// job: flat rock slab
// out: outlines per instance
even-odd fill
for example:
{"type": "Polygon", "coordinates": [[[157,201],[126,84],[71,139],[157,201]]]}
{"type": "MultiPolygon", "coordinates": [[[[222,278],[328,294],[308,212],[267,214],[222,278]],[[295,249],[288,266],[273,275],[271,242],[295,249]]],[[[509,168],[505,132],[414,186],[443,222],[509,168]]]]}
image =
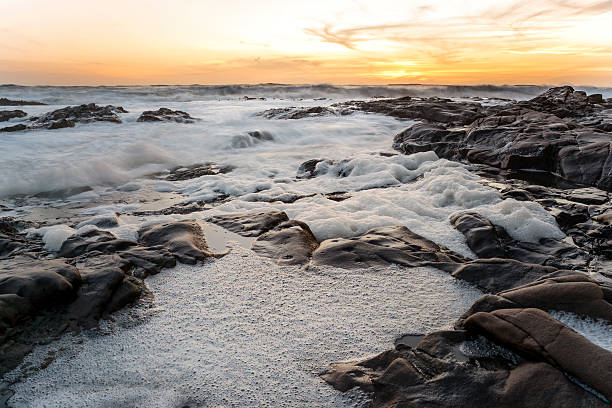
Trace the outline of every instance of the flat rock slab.
{"type": "Polygon", "coordinates": [[[414,233],[404,226],[391,226],[374,228],[360,236],[352,238],[342,238],[330,239],[323,241],[313,255],[312,261],[313,265],[326,265],[348,269],[355,268],[382,267],[392,264],[397,264],[414,267],[441,264],[455,264],[467,261],[464,257],[451,251],[450,250],[414,233]]]}

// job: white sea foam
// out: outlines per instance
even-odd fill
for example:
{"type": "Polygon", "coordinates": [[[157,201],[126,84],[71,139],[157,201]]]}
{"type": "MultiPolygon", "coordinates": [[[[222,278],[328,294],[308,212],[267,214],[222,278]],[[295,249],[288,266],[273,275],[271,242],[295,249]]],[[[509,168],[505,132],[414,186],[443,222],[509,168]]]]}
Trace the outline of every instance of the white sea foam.
{"type": "Polygon", "coordinates": [[[563,323],[595,344],[607,350],[612,351],[612,326],[606,321],[596,319],[581,317],[573,313],[561,311],[549,311],[551,316],[563,323]]]}
{"type": "MultiPolygon", "coordinates": [[[[355,399],[344,396],[316,376],[333,362],[358,358],[390,348],[395,337],[407,333],[423,333],[451,327],[454,320],[481,295],[479,291],[439,271],[429,268],[410,269],[391,267],[383,271],[307,270],[276,266],[243,249],[237,248],[225,258],[200,266],[180,266],[146,279],[155,296],[155,308],[146,322],[131,328],[115,328],[110,334],[89,336],[85,342],[67,347],[73,336],[67,336],[64,342],[39,349],[28,361],[46,357],[48,351],[64,346],[50,366],[14,386],[15,396],[9,401],[12,407],[51,406],[74,407],[175,407],[185,405],[215,407],[346,407],[359,405],[355,399]]],[[[18,370],[8,375],[12,378],[21,374],[18,370]]]]}

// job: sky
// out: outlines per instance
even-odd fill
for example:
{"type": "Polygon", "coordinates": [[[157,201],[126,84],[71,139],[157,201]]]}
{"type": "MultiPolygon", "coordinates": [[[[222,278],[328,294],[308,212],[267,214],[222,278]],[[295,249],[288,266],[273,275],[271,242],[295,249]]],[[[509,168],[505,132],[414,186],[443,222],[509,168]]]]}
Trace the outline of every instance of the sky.
{"type": "Polygon", "coordinates": [[[444,1],[378,0],[374,1],[356,0],[104,0],[0,0],[0,82],[30,85],[204,84],[291,83],[370,84],[411,83],[438,84],[562,84],[612,86],[612,0],[448,0],[444,1]]]}

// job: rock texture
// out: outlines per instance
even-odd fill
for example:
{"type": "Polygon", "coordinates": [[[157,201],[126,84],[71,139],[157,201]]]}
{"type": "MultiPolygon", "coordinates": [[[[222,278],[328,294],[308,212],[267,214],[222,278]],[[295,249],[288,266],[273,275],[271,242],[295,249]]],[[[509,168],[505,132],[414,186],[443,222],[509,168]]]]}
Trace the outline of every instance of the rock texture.
{"type": "Polygon", "coordinates": [[[552,89],[529,101],[481,110],[478,116],[463,123],[468,126],[464,129],[451,129],[445,120],[432,120],[438,124],[417,124],[397,135],[394,141],[394,148],[406,154],[422,151],[433,150],[441,157],[453,160],[465,160],[505,169],[526,169],[559,175],[570,182],[585,186],[594,186],[608,191],[612,191],[612,136],[607,131],[576,122],[577,118],[600,111],[603,107],[593,101],[598,99],[588,97],[584,92],[574,91],[570,86],[552,89]]]}
{"type": "Polygon", "coordinates": [[[262,256],[273,259],[279,264],[290,265],[306,265],[310,260],[312,254],[319,244],[308,226],[302,222],[293,220],[281,223],[258,237],[252,245],[252,250],[262,256]]]}
{"type": "Polygon", "coordinates": [[[0,106],[17,106],[38,105],[46,105],[45,103],[33,101],[14,100],[10,100],[6,98],[0,98],[0,106]]]}
{"type": "Polygon", "coordinates": [[[404,226],[374,228],[362,235],[352,238],[344,238],[330,239],[323,241],[313,255],[312,261],[313,265],[326,265],[348,269],[352,268],[383,267],[393,263],[407,266],[446,265],[453,265],[466,261],[463,257],[429,240],[414,233],[404,226]]]}
{"type": "Polygon", "coordinates": [[[0,110],[0,122],[7,121],[14,118],[21,118],[27,116],[27,113],[21,110],[0,110]]]}
{"type": "Polygon", "coordinates": [[[155,111],[145,111],[141,114],[137,120],[139,122],[165,122],[188,123],[194,123],[197,119],[190,116],[187,112],[176,110],[172,110],[168,108],[164,108],[162,107],[155,111]]]}
{"type": "Polygon", "coordinates": [[[43,128],[52,130],[69,127],[74,127],[76,123],[89,123],[99,121],[117,123],[123,123],[118,115],[120,113],[128,113],[124,108],[110,105],[104,106],[99,106],[93,103],[76,106],[70,106],[46,113],[39,117],[31,118],[31,123],[27,125],[22,124],[7,128],[0,129],[0,131],[12,131],[43,128]]]}

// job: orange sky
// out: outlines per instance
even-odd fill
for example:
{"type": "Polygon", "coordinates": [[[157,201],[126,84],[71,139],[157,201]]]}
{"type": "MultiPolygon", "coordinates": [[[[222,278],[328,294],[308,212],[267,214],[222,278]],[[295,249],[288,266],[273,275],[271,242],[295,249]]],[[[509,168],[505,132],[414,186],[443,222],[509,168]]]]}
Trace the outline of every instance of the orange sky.
{"type": "Polygon", "coordinates": [[[152,84],[300,83],[373,84],[395,83],[498,84],[537,83],[612,86],[612,0],[453,1],[331,0],[296,1],[292,0],[173,0],[107,0],[103,1],[65,0],[0,0],[0,83],[70,85],[152,84]]]}

